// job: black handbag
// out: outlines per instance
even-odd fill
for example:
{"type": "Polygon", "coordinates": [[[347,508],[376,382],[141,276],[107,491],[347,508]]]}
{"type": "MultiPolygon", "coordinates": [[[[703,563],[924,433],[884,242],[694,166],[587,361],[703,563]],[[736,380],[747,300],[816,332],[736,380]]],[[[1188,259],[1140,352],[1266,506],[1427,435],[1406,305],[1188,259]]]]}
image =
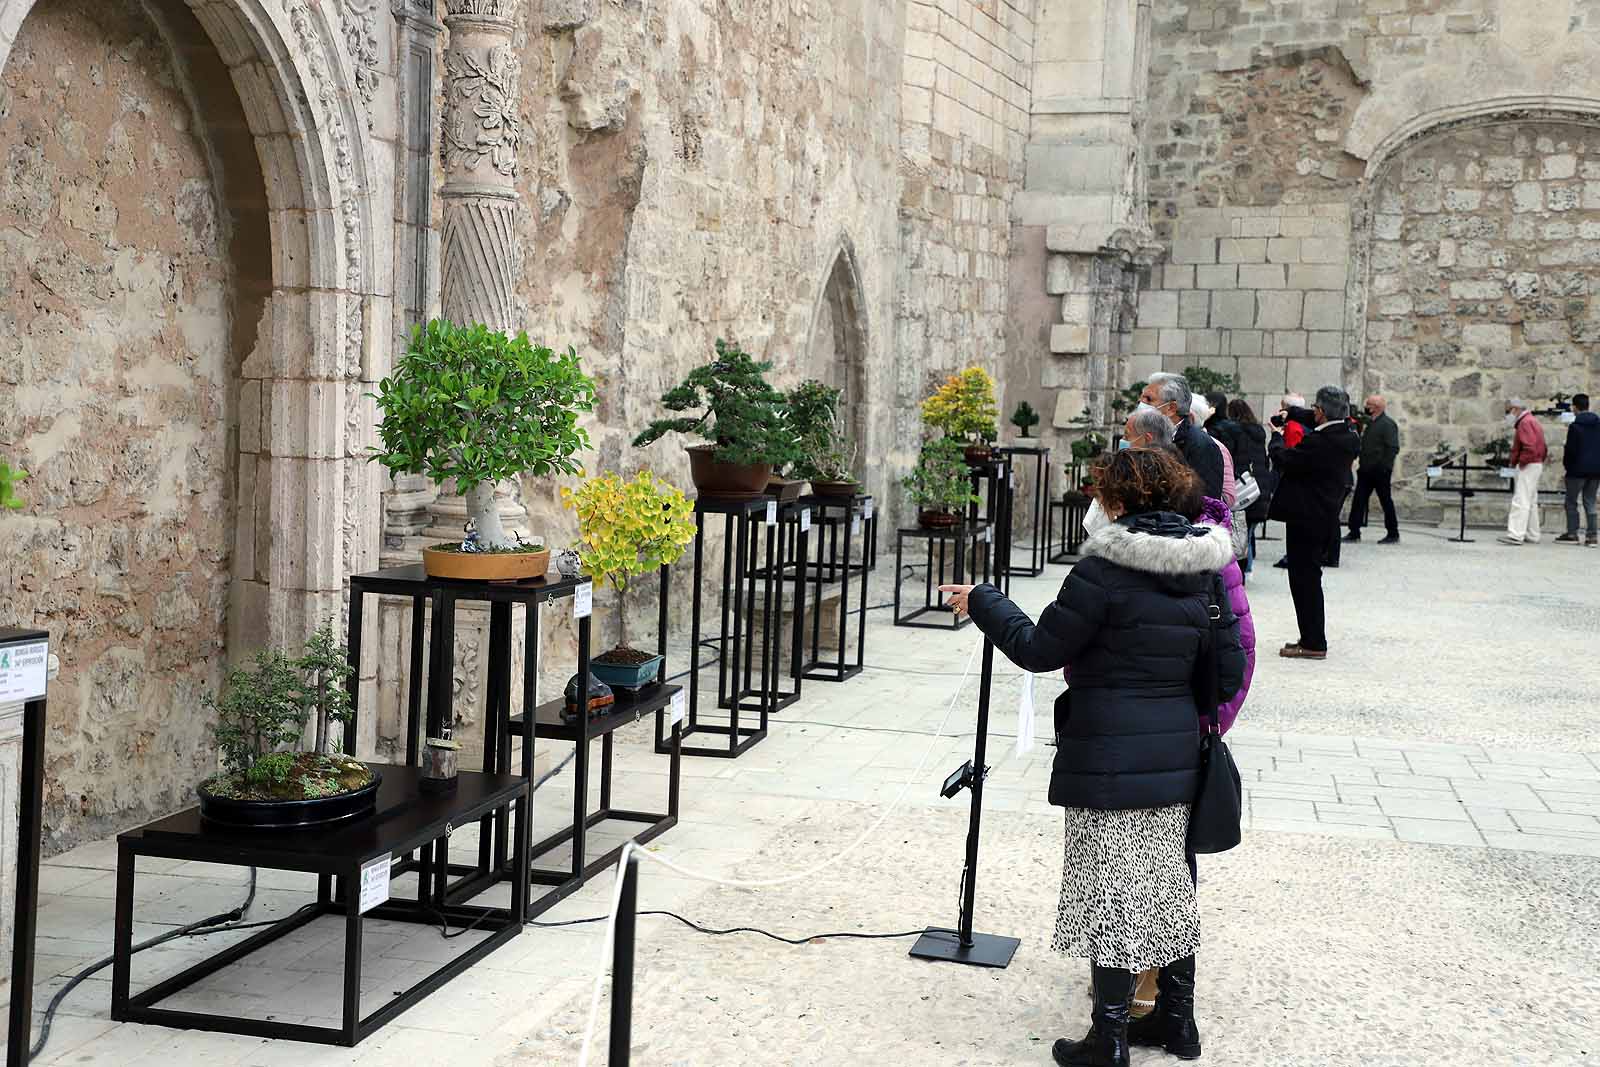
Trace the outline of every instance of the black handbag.
{"type": "Polygon", "coordinates": [[[1221,607],[1213,603],[1209,608],[1211,622],[1206,642],[1197,661],[1195,680],[1196,700],[1205,729],[1200,742],[1200,766],[1199,785],[1190,812],[1187,834],[1188,849],[1195,854],[1214,854],[1232,849],[1242,841],[1242,780],[1232,755],[1222,738],[1217,712],[1220,701],[1219,666],[1216,627],[1221,618],[1221,607]]]}

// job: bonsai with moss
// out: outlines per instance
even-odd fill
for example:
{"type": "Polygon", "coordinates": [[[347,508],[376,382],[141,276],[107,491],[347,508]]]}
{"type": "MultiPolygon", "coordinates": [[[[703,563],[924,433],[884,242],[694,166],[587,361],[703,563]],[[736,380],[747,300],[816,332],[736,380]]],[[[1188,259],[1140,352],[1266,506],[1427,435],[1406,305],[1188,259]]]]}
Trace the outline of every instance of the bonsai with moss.
{"type": "Polygon", "coordinates": [[[923,401],[922,414],[924,423],[971,448],[980,447],[996,439],[998,412],[994,380],[983,368],[974,366],[950,376],[933,395],[923,401]]]}
{"type": "Polygon", "coordinates": [[[276,649],[257,652],[252,665],[229,670],[219,696],[205,698],[204,704],[217,715],[212,731],[222,757],[224,771],[200,783],[202,795],[230,800],[263,801],[296,801],[331,797],[360,790],[375,781],[372,771],[362,763],[337,751],[334,727],[348,724],[352,713],[347,684],[352,672],[345,648],[336,642],[330,621],[318,629],[306,642],[301,656],[292,659],[276,649]],[[298,749],[309,727],[313,731],[310,751],[298,749]]]}
{"type": "Polygon", "coordinates": [[[969,505],[979,501],[971,486],[971,473],[965,460],[963,446],[957,438],[945,437],[929,442],[923,447],[917,466],[902,480],[909,498],[920,510],[919,520],[925,525],[953,525],[969,505]]]}
{"type": "Polygon", "coordinates": [[[585,430],[578,426],[578,415],[594,409],[594,384],[582,371],[574,349],[559,354],[529,341],[525,332],[512,337],[483,325],[462,326],[440,319],[415,328],[407,349],[391,375],[380,382],[375,397],[383,415],[374,457],[395,473],[425,474],[436,481],[452,480],[465,497],[474,536],[458,547],[463,550],[514,551],[539,550],[507,535],[500,519],[494,491],[498,481],[525,475],[576,474],[575,454],[590,444],[585,430]]]}
{"type": "Polygon", "coordinates": [[[703,492],[739,491],[742,485],[756,486],[759,496],[773,470],[782,469],[800,458],[798,442],[786,416],[784,396],[765,379],[772,364],[756,361],[737,344],[717,339],[715,360],[695,369],[680,383],[662,395],[661,402],[668,411],[688,414],[654,420],[634,440],[635,447],[645,447],[673,433],[699,438],[706,443],[688,447],[696,484],[703,492]],[[724,469],[716,471],[704,461],[713,461],[724,469]],[[730,477],[737,485],[725,484],[730,477]]]}
{"type": "Polygon", "coordinates": [[[791,476],[828,488],[860,487],[853,469],[857,453],[856,446],[846,433],[839,410],[840,390],[815,380],[808,380],[786,394],[787,417],[797,440],[798,457],[790,470],[791,476]]]}
{"type": "MultiPolygon", "coordinates": [[[[601,474],[583,483],[576,491],[562,488],[563,506],[576,511],[579,528],[579,553],[585,571],[591,575],[597,588],[616,590],[617,646],[592,660],[592,666],[622,668],[653,677],[646,667],[660,657],[629,647],[623,595],[633,577],[653,572],[678,560],[696,535],[692,502],[680,490],[645,471],[626,482],[614,473],[601,474]]],[[[607,684],[630,684],[610,680],[603,669],[596,672],[607,684]]]]}

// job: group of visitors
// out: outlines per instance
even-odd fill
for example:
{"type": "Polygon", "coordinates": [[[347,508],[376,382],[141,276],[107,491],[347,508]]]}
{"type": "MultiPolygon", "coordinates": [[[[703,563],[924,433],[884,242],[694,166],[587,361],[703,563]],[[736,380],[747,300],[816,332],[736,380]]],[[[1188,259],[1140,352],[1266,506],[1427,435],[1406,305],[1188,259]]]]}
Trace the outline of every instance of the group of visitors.
{"type": "MultiPolygon", "coordinates": [[[[1600,543],[1600,532],[1597,528],[1596,496],[1600,486],[1600,416],[1590,410],[1590,396],[1580,393],[1571,398],[1572,417],[1563,450],[1566,532],[1555,538],[1557,543],[1583,544],[1591,548],[1600,543]],[[1586,521],[1585,536],[1580,540],[1580,500],[1586,521]]],[[[1511,545],[1537,544],[1542,539],[1538,498],[1539,485],[1549,452],[1544,430],[1537,417],[1521,398],[1513,397],[1505,403],[1505,418],[1512,437],[1510,464],[1514,471],[1513,489],[1506,530],[1499,538],[1500,543],[1511,545]]]]}

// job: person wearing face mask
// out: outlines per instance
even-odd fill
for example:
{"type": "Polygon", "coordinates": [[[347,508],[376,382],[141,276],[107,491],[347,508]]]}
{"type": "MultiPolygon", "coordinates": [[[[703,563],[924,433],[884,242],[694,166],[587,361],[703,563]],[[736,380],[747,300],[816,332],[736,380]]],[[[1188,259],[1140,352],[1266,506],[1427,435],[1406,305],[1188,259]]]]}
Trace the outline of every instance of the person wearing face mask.
{"type": "Polygon", "coordinates": [[[1193,396],[1187,379],[1180,375],[1158,372],[1151,377],[1141,392],[1138,410],[1156,410],[1174,426],[1174,443],[1184,460],[1199,477],[1206,495],[1222,499],[1224,487],[1223,463],[1219,447],[1202,428],[1192,425],[1191,414],[1193,396]]]}
{"type": "Polygon", "coordinates": [[[1316,427],[1293,449],[1275,441],[1273,458],[1282,475],[1270,506],[1270,518],[1284,523],[1288,578],[1301,638],[1279,650],[1284,658],[1325,660],[1328,652],[1322,584],[1322,563],[1331,530],[1336,528],[1351,465],[1360,451],[1360,437],[1347,421],[1348,399],[1341,387],[1329,385],[1318,390],[1311,415],[1316,427]]]}
{"type": "Polygon", "coordinates": [[[1386,534],[1378,543],[1382,545],[1397,544],[1399,540],[1398,522],[1391,490],[1393,468],[1400,449],[1400,436],[1396,422],[1386,414],[1386,400],[1380,395],[1375,394],[1366,399],[1365,409],[1371,421],[1363,435],[1354,501],[1349,517],[1347,542],[1360,542],[1362,528],[1367,522],[1371,495],[1375,492],[1383,512],[1386,534]]]}
{"type": "Polygon", "coordinates": [[[1513,442],[1510,461],[1516,471],[1506,533],[1498,537],[1499,543],[1511,545],[1537,544],[1541,538],[1538,496],[1539,484],[1548,450],[1543,428],[1521,398],[1513,397],[1505,404],[1505,423],[1512,431],[1513,442]]]}
{"type": "Polygon", "coordinates": [[[1193,1008],[1200,925],[1195,883],[1185,857],[1188,814],[1199,785],[1199,718],[1215,710],[1198,708],[1193,683],[1198,659],[1216,649],[1220,693],[1230,700],[1242,685],[1244,662],[1237,621],[1217,571],[1231,562],[1232,546],[1225,529],[1193,525],[1184,515],[1199,511],[1201,493],[1196,476],[1174,451],[1134,447],[1102,458],[1093,468],[1093,491],[1109,521],[1084,543],[1081,558],[1036,623],[991,584],[941,586],[955,612],[967,614],[1010,660],[1030,672],[1071,669],[1071,683],[1055,704],[1056,749],[1048,799],[1065,810],[1064,864],[1052,948],[1063,955],[1091,960],[1094,992],[1091,1028],[1084,1039],[1055,1041],[1051,1056],[1061,1067],[1129,1067],[1130,1008],[1136,972],[1162,967],[1156,1011],[1137,1037],[1189,1060],[1202,1054],[1193,1008]]]}

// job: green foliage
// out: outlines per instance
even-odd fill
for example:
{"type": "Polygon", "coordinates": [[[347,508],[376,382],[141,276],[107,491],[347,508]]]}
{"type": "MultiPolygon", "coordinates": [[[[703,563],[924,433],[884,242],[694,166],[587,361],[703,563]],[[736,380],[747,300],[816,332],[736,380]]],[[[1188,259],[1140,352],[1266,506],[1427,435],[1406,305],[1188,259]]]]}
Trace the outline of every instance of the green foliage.
{"type": "Polygon", "coordinates": [[[922,403],[922,416],[925,423],[950,437],[974,441],[992,441],[996,438],[998,411],[994,380],[983,368],[974,366],[950,376],[937,391],[922,403]]]}
{"type": "Polygon", "coordinates": [[[633,440],[634,447],[644,447],[671,433],[694,434],[715,445],[715,459],[726,463],[755,465],[770,464],[778,470],[799,459],[798,442],[785,416],[783,395],[765,381],[772,364],[756,362],[736,344],[717,339],[715,360],[690,372],[684,381],[661,396],[662,405],[671,412],[687,412],[699,410],[699,414],[655,420],[633,440]]]}
{"type": "Polygon", "coordinates": [[[17,483],[28,477],[28,471],[11,468],[4,460],[0,460],[0,510],[19,510],[25,506],[25,501],[14,494],[14,489],[17,483]]]}
{"type": "Polygon", "coordinates": [[[286,784],[295,766],[295,757],[293,753],[285,752],[274,752],[260,758],[244,772],[245,779],[250,784],[269,788],[286,784]]]}
{"type": "Polygon", "coordinates": [[[786,395],[788,423],[798,439],[799,455],[792,472],[797,478],[828,482],[846,482],[854,479],[853,468],[856,456],[856,447],[846,434],[838,409],[841,391],[814,380],[807,380],[786,395]]]}
{"type": "Polygon", "coordinates": [[[1010,419],[1011,423],[1018,428],[1019,432],[1022,436],[1030,436],[1031,429],[1041,421],[1040,417],[1027,401],[1021,401],[1010,419]]]}
{"type": "Polygon", "coordinates": [[[1476,454],[1484,457],[1488,465],[1496,467],[1504,467],[1509,463],[1512,450],[1512,439],[1508,436],[1503,436],[1485,443],[1474,450],[1476,454]]]}
{"type": "Polygon", "coordinates": [[[902,481],[912,502],[922,509],[936,511],[959,511],[979,499],[971,488],[971,472],[964,458],[964,448],[958,438],[946,437],[928,443],[923,448],[917,465],[902,481]]]}
{"type": "Polygon", "coordinates": [[[454,478],[459,491],[466,493],[478,485],[526,473],[538,476],[575,473],[578,468],[572,457],[589,444],[587,433],[577,425],[578,414],[594,409],[594,383],[581,371],[575,350],[560,354],[531,343],[524,332],[513,338],[480,324],[462,327],[439,318],[416,328],[392,375],[379,383],[375,397],[384,417],[379,429],[382,444],[372,455],[395,473],[422,473],[437,481],[454,478]]]}
{"type": "MultiPolygon", "coordinates": [[[[1188,382],[1192,394],[1198,395],[1219,391],[1232,398],[1242,393],[1242,385],[1236,376],[1196,365],[1184,368],[1182,374],[1188,382]]],[[[1123,417],[1137,407],[1140,396],[1148,381],[1135,382],[1112,397],[1112,406],[1114,417],[1123,417]]]]}
{"type": "Polygon", "coordinates": [[[1463,450],[1457,444],[1447,441],[1442,441],[1434,447],[1427,463],[1431,466],[1441,466],[1454,460],[1461,456],[1463,450]]]}
{"type": "Polygon", "coordinates": [[[1081,435],[1070,444],[1070,452],[1074,463],[1068,465],[1069,473],[1073,467],[1098,455],[1105,450],[1108,444],[1107,438],[1099,432],[1099,428],[1089,409],[1086,405],[1069,424],[1069,429],[1081,435]]]}
{"type": "Polygon", "coordinates": [[[305,797],[311,799],[331,796],[341,791],[342,786],[337,779],[308,774],[303,774],[298,782],[305,797]]]}
{"type": "Polygon", "coordinates": [[[315,717],[316,727],[314,751],[327,755],[332,742],[331,727],[332,722],[347,723],[352,711],[346,683],[353,673],[348,661],[348,650],[334,638],[331,619],[317,629],[307,641],[303,656],[293,663],[303,676],[302,702],[315,717]]]}
{"type": "Polygon", "coordinates": [[[564,487],[561,494],[564,506],[577,512],[580,540],[579,553],[584,566],[599,587],[625,588],[631,576],[649,573],[678,560],[694,537],[693,504],[680,490],[644,471],[627,483],[614,473],[604,473],[585,482],[575,491],[564,487]]]}

